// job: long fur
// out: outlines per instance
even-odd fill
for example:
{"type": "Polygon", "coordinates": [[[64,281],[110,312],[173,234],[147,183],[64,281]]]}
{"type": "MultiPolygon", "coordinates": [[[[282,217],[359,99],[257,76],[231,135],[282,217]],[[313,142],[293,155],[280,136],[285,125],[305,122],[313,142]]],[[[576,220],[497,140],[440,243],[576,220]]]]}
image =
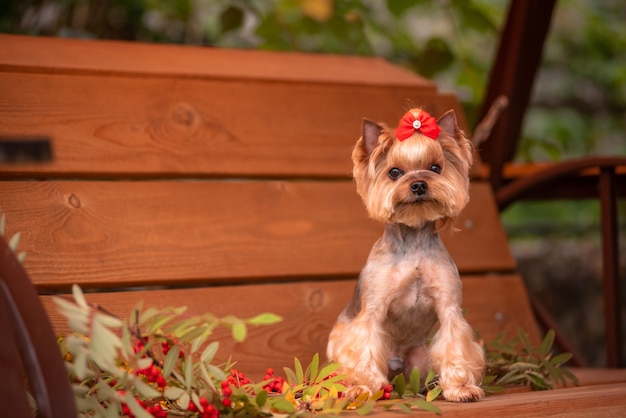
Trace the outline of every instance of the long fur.
{"type": "Polygon", "coordinates": [[[450,110],[437,121],[442,131],[436,140],[417,133],[403,141],[397,141],[391,128],[367,120],[363,121],[362,134],[352,153],[357,191],[363,200],[370,217],[386,224],[384,234],[374,245],[359,278],[352,300],[340,315],[330,334],[327,352],[328,358],[337,361],[347,376],[348,396],[357,396],[364,391],[375,392],[388,383],[393,374],[403,372],[408,375],[416,367],[424,373],[432,366],[438,373],[444,397],[449,400],[461,402],[481,399],[485,394],[479,386],[483,376],[485,362],[482,348],[474,341],[472,330],[461,312],[461,283],[456,266],[442,243],[438,233],[442,226],[449,226],[469,201],[469,169],[472,163],[472,144],[458,127],[454,113],[450,110]],[[427,191],[418,195],[410,187],[417,182],[427,183],[427,191]],[[389,169],[396,167],[404,173],[396,179],[389,177],[389,169]],[[428,336],[438,320],[439,328],[429,345],[428,336]],[[433,170],[432,166],[440,166],[440,174],[433,170]]]}

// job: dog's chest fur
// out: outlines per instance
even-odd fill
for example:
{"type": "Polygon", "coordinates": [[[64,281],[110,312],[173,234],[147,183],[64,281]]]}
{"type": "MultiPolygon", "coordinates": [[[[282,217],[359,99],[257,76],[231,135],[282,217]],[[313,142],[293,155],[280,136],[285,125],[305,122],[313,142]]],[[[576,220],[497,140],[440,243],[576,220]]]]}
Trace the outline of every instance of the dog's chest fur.
{"type": "Polygon", "coordinates": [[[390,257],[386,262],[378,266],[382,270],[389,269],[385,279],[387,289],[391,290],[387,302],[387,313],[383,324],[386,331],[399,346],[420,344],[436,322],[436,315],[434,307],[434,294],[438,291],[440,276],[438,272],[442,263],[447,264],[451,263],[438,235],[435,230],[434,225],[428,225],[423,228],[417,229],[406,227],[402,225],[393,225],[388,227],[381,240],[379,249],[390,257]]]}

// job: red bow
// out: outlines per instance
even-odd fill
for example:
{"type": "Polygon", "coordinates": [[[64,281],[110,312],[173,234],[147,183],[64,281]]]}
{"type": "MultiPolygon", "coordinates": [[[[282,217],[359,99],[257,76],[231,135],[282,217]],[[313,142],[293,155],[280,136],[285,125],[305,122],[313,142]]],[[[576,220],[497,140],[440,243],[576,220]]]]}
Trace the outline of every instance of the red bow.
{"type": "Polygon", "coordinates": [[[404,114],[404,115],[400,120],[398,126],[395,131],[395,134],[398,140],[402,141],[410,137],[417,131],[426,136],[435,140],[436,140],[439,134],[440,130],[435,118],[428,113],[422,110],[410,110],[404,114]]]}

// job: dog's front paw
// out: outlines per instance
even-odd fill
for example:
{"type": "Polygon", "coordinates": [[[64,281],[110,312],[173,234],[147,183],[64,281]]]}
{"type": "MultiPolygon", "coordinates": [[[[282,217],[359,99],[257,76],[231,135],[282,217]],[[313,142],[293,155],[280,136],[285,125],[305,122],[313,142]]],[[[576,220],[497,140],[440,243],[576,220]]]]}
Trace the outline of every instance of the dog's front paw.
{"type": "Polygon", "coordinates": [[[454,402],[472,402],[480,400],[484,398],[484,392],[479,386],[473,385],[469,385],[455,386],[449,386],[443,390],[443,395],[446,400],[454,402]]]}
{"type": "Polygon", "coordinates": [[[352,385],[347,387],[345,393],[345,397],[351,400],[355,399],[363,394],[367,394],[368,398],[372,393],[372,391],[365,385],[352,385]]]}

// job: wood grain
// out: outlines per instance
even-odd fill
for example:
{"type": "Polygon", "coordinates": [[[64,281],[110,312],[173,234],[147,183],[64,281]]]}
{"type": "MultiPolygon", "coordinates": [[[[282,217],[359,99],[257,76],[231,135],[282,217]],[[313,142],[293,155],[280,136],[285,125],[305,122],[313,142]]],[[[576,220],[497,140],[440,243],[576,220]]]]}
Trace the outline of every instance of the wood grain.
{"type": "Polygon", "coordinates": [[[291,52],[281,52],[158,44],[143,44],[135,42],[77,40],[76,39],[18,36],[0,34],[0,71],[32,71],[138,75],[149,76],[175,75],[179,77],[198,77],[226,79],[238,79],[318,83],[355,84],[418,87],[422,89],[435,90],[434,83],[401,67],[393,65],[379,58],[291,52]]]}
{"type": "MultiPolygon", "coordinates": [[[[245,372],[253,376],[261,376],[269,366],[280,370],[285,366],[292,366],[294,356],[306,363],[317,352],[324,358],[328,334],[337,317],[352,295],[355,280],[340,281],[313,281],[297,283],[280,283],[261,285],[202,287],[190,289],[156,290],[93,293],[87,295],[88,301],[102,306],[114,314],[124,318],[128,317],[132,308],[139,300],[143,300],[146,307],[188,306],[188,315],[197,315],[208,312],[221,316],[233,314],[243,318],[251,317],[263,312],[272,312],[280,315],[285,319],[279,324],[251,329],[246,342],[234,344],[227,331],[216,333],[223,357],[231,354],[245,372]]],[[[516,275],[490,276],[463,276],[464,296],[464,307],[469,323],[488,341],[492,339],[502,330],[510,336],[516,335],[518,325],[527,331],[534,342],[540,341],[537,327],[533,320],[520,277],[516,275]],[[485,309],[485,293],[490,295],[489,306],[485,309]]],[[[64,333],[68,331],[65,321],[56,311],[50,296],[41,296],[42,300],[57,333],[64,333]]]]}
{"type": "MultiPolygon", "coordinates": [[[[181,285],[193,283],[229,283],[254,280],[269,281],[316,277],[357,277],[371,247],[382,233],[382,225],[369,219],[351,181],[305,182],[196,181],[192,182],[147,181],[143,182],[10,181],[0,183],[0,207],[7,217],[7,234],[21,233],[20,250],[27,253],[25,266],[33,282],[41,289],[68,288],[71,283],[78,283],[87,288],[151,285],[181,285]]],[[[472,185],[472,201],[458,223],[460,231],[443,237],[461,272],[494,271],[510,271],[515,267],[502,228],[493,222],[497,215],[490,188],[485,182],[472,185]]]]}
{"type": "Polygon", "coordinates": [[[394,126],[411,101],[438,115],[455,108],[461,124],[465,123],[460,105],[454,96],[415,86],[406,87],[270,82],[243,80],[183,79],[176,77],[143,78],[123,76],[100,76],[65,74],[0,73],[0,137],[46,136],[52,139],[53,162],[42,164],[0,165],[0,173],[23,177],[176,177],[332,177],[347,178],[352,171],[351,151],[361,132],[361,120],[365,117],[394,126]]]}
{"type": "MultiPolygon", "coordinates": [[[[536,391],[491,396],[479,402],[458,404],[441,401],[434,403],[442,410],[442,417],[496,417],[500,416],[513,417],[564,417],[568,418],[589,417],[621,417],[626,416],[626,384],[620,383],[595,386],[576,387],[538,392],[536,391]]],[[[373,418],[386,417],[397,417],[397,414],[377,412],[372,415],[373,418]]]]}

